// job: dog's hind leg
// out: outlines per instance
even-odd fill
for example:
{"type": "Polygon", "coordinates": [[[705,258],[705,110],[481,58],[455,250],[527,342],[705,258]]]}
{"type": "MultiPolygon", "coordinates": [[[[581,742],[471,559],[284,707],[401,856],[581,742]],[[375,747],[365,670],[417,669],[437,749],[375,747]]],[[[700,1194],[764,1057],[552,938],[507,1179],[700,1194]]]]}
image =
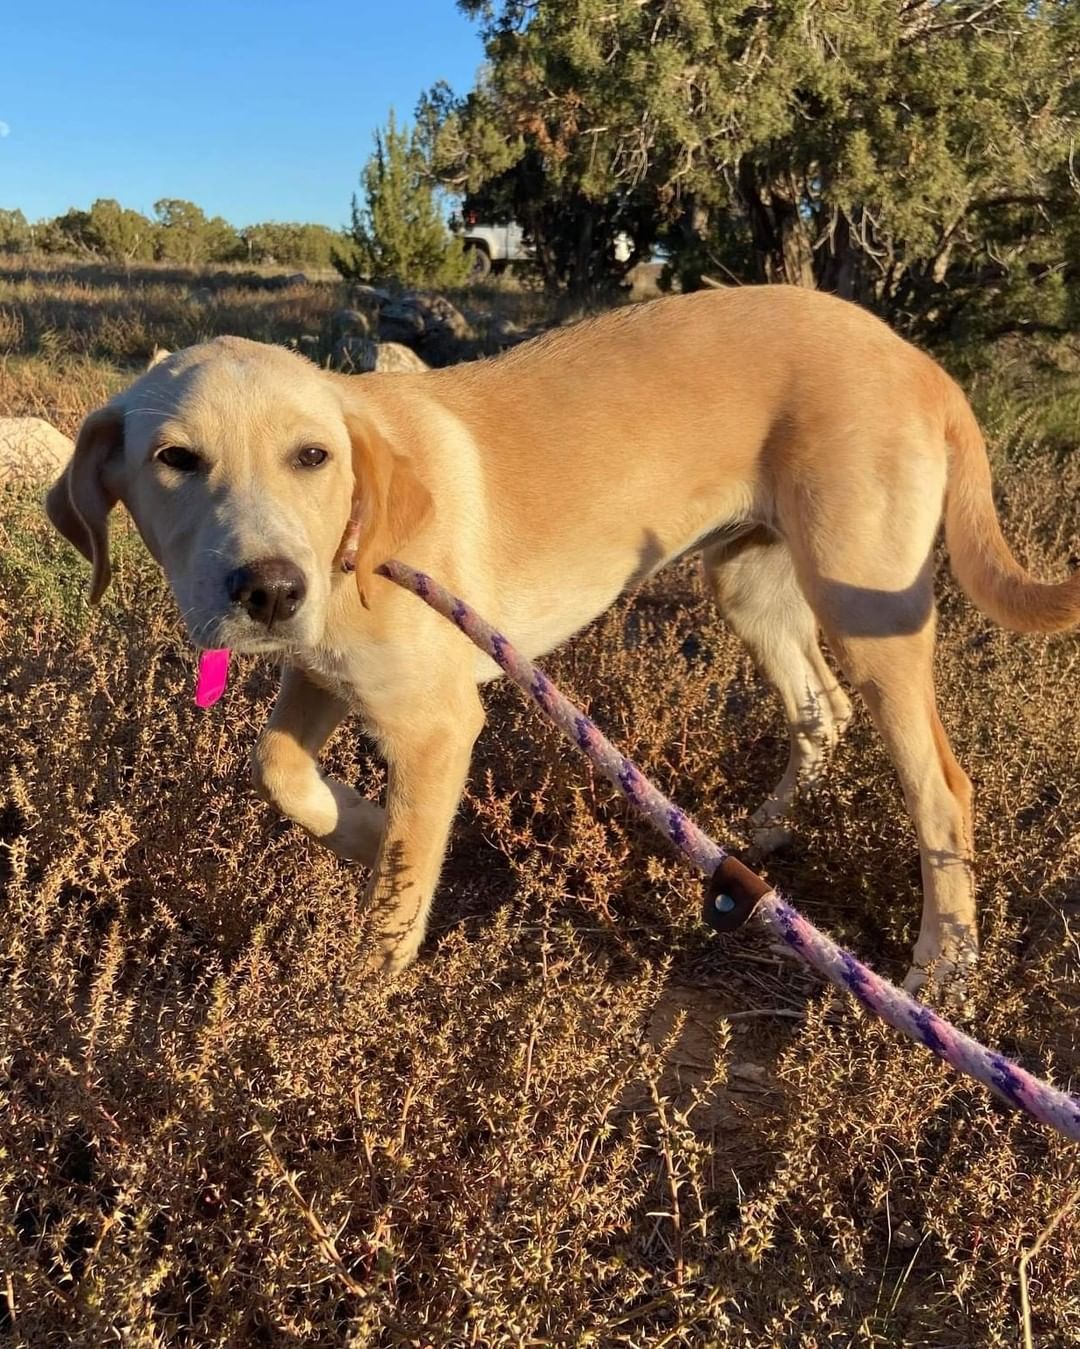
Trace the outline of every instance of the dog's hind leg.
{"type": "Polygon", "coordinates": [[[252,753],[252,772],[255,789],[265,799],[340,856],[372,865],[378,852],[383,823],[383,808],[361,797],[355,790],[319,772],[318,754],[348,711],[347,703],[314,684],[300,669],[285,667],[275,708],[252,753]]]}
{"type": "Polygon", "coordinates": [[[943,458],[901,441],[894,454],[863,455],[860,462],[874,464],[875,473],[827,481],[816,477],[811,492],[791,483],[782,514],[799,581],[846,676],[866,702],[895,767],[919,842],[923,888],[922,921],[906,986],[914,990],[924,981],[927,967],[937,962],[939,979],[973,962],[977,951],[972,855],[971,784],[954,756],[937,712],[932,670],[936,620],[933,591],[933,547],[944,484],[943,458]]]}
{"type": "Polygon", "coordinates": [[[762,528],[730,545],[712,547],[702,554],[706,579],[722,613],[780,696],[789,728],[790,750],[786,771],[772,794],[751,818],[757,829],[753,842],[763,852],[787,842],[789,832],[778,823],[791,808],[800,786],[811,790],[821,781],[828,753],[836,744],[851,715],[851,704],[824,660],[818,641],[818,623],[798,584],[791,555],[784,541],[762,528]]]}
{"type": "Polygon", "coordinates": [[[829,641],[848,676],[866,702],[895,765],[909,813],[915,825],[920,849],[923,891],[922,921],[906,986],[913,991],[923,984],[927,967],[939,961],[938,980],[971,963],[977,954],[974,884],[970,865],[972,853],[971,784],[953,753],[938,714],[932,680],[934,624],[932,615],[921,632],[869,638],[829,631],[829,641]]]}

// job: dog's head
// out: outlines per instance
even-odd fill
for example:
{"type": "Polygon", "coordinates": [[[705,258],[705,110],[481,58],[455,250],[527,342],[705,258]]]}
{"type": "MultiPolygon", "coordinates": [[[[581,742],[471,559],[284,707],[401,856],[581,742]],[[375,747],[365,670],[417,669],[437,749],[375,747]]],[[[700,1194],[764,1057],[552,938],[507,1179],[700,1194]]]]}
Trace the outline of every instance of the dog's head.
{"type": "Polygon", "coordinates": [[[322,639],[331,585],[347,530],[355,536],[355,572],[362,599],[369,602],[373,570],[419,528],[432,505],[409,460],[395,451],[362,399],[362,378],[332,377],[288,350],[236,338],[220,338],[171,355],[153,366],[125,392],[85,419],[69,467],[49,492],[46,505],[51,522],[92,562],[91,598],[96,603],[109,584],[108,515],[118,500],[127,506],[149,550],[163,568],[195,645],[257,651],[308,648],[322,639]]]}

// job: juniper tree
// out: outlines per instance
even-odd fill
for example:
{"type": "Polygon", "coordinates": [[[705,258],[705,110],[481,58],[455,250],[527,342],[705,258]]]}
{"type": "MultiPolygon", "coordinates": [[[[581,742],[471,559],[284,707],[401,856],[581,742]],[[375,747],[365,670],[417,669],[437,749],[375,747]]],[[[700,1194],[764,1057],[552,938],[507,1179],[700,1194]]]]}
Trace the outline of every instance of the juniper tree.
{"type": "MultiPolygon", "coordinates": [[[[1037,311],[1044,322],[1066,317],[1069,285],[1078,283],[1064,243],[1078,202],[1075,144],[1080,137],[1080,5],[1068,0],[775,0],[459,0],[459,7],[480,22],[488,63],[475,89],[456,99],[440,89],[421,102],[442,180],[464,191],[497,190],[533,228],[543,263],[569,228],[578,250],[632,219],[640,245],[663,240],[686,271],[825,287],[875,303],[895,316],[941,322],[989,292],[1004,318],[1037,311]]],[[[573,281],[575,264],[564,257],[552,278],[573,281]]]]}
{"type": "Polygon", "coordinates": [[[0,253],[8,252],[12,253],[26,251],[32,244],[32,230],[21,210],[0,208],[0,253]]]}
{"type": "Polygon", "coordinates": [[[130,263],[154,258],[157,229],[155,223],[136,210],[121,206],[115,199],[98,199],[91,206],[87,215],[84,236],[88,246],[97,254],[112,261],[130,263]]]}
{"type": "Polygon", "coordinates": [[[364,204],[352,198],[351,257],[338,252],[334,264],[345,278],[392,279],[404,285],[443,286],[463,282],[469,271],[461,241],[452,236],[438,208],[437,185],[431,173],[420,136],[407,126],[398,127],[392,111],[387,126],[375,132],[375,148],[362,173],[364,204]]]}
{"type": "Polygon", "coordinates": [[[162,199],[155,203],[154,210],[158,225],[156,255],[163,260],[189,264],[204,262],[220,262],[233,260],[244,255],[237,230],[220,216],[207,217],[202,209],[193,203],[182,199],[162,199]]]}

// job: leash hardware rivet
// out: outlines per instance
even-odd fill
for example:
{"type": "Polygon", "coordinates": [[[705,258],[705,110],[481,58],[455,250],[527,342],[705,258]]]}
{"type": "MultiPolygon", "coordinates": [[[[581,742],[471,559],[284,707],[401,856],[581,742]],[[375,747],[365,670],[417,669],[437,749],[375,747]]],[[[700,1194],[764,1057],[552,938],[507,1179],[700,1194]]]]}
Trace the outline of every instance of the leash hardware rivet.
{"type": "Polygon", "coordinates": [[[705,923],[715,931],[726,934],[736,931],[749,920],[761,899],[771,892],[771,886],[734,857],[724,857],[706,883],[706,893],[702,916],[705,923]]]}

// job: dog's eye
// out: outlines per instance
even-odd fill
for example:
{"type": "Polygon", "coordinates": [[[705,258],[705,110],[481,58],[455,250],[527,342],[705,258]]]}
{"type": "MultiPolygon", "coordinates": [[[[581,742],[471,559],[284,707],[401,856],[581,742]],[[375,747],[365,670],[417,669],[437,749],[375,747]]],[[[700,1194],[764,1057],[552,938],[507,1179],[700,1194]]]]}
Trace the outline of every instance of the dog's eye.
{"type": "Polygon", "coordinates": [[[314,468],[324,463],[329,456],[327,451],[319,447],[311,446],[300,449],[294,461],[297,466],[307,468],[314,468]]]}
{"type": "Polygon", "coordinates": [[[155,455],[156,459],[168,467],[182,473],[194,473],[201,467],[203,462],[198,454],[184,447],[167,445],[160,448],[155,455]]]}

